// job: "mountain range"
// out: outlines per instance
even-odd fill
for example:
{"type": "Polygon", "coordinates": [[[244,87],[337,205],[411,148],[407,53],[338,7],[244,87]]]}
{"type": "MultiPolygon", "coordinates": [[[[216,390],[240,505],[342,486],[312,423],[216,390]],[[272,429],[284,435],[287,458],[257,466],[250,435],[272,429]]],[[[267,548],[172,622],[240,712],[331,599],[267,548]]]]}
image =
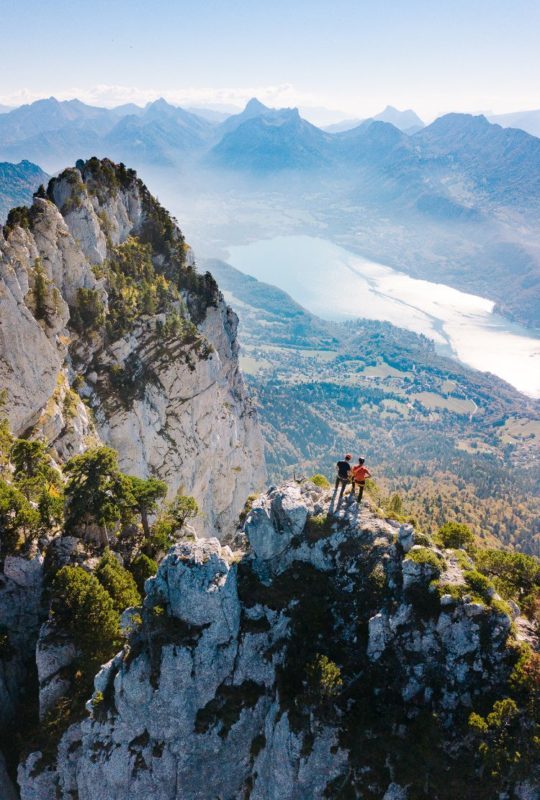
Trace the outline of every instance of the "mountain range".
{"type": "Polygon", "coordinates": [[[540,137],[540,109],[493,115],[487,115],[490,122],[496,123],[504,127],[519,128],[535,136],[540,137]]]}
{"type": "Polygon", "coordinates": [[[31,160],[52,172],[67,161],[96,155],[134,164],[161,194],[168,189],[173,205],[188,192],[193,215],[199,210],[206,245],[212,240],[208,230],[233,204],[237,211],[234,221],[239,236],[240,221],[256,209],[266,220],[277,196],[281,211],[307,233],[309,218],[339,241],[361,253],[413,275],[437,280],[494,300],[502,312],[527,325],[540,327],[540,249],[537,234],[540,211],[540,139],[518,129],[501,127],[481,115],[448,114],[411,134],[414,112],[398,112],[392,108],[343,132],[328,133],[302,118],[297,109],[273,109],[252,98],[243,111],[218,122],[174,106],[161,99],[140,108],[130,105],[112,109],[91,108],[77,100],[60,102],[51,97],[0,115],[0,158],[10,161],[31,160]],[[193,200],[198,192],[202,201],[199,207],[193,200]]]}
{"type": "MultiPolygon", "coordinates": [[[[410,109],[401,111],[389,105],[381,112],[368,120],[388,122],[402,131],[410,134],[414,133],[424,127],[424,123],[416,113],[410,109]]],[[[337,133],[346,131],[356,127],[367,120],[360,118],[354,118],[341,121],[325,127],[326,132],[337,133]]]]}

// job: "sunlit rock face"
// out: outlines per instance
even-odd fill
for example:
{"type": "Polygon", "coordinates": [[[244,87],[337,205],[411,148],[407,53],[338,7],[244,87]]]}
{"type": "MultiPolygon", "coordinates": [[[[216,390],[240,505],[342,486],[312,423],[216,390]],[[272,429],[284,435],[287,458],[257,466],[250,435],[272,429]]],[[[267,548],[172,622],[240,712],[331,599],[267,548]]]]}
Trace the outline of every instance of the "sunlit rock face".
{"type": "MultiPolygon", "coordinates": [[[[155,475],[168,482],[170,497],[178,491],[195,496],[206,520],[205,530],[220,539],[233,532],[247,495],[264,482],[262,442],[253,408],[248,400],[238,366],[237,319],[211,280],[197,274],[193,256],[178,227],[131,170],[95,159],[67,170],[51,182],[46,197],[35,197],[33,207],[0,234],[0,386],[7,390],[6,410],[15,435],[46,436],[60,461],[102,442],[117,448],[122,470],[143,477],[155,475]],[[166,276],[176,293],[165,310],[152,301],[117,332],[111,332],[106,315],[117,300],[111,295],[110,264],[117,248],[129,240],[149,251],[158,289],[166,276]],[[80,319],[82,297],[104,311],[104,320],[80,319]]],[[[129,275],[129,261],[121,267],[129,275]]]]}
{"type": "MultiPolygon", "coordinates": [[[[124,614],[124,625],[131,630],[128,646],[98,672],[86,719],[69,728],[60,741],[54,766],[42,764],[39,754],[31,754],[18,770],[22,797],[92,800],[204,800],[212,798],[279,800],[349,796],[401,800],[413,797],[409,791],[411,746],[430,719],[430,747],[439,748],[441,736],[455,769],[461,769],[462,721],[473,707],[503,688],[511,667],[512,620],[501,607],[473,599],[463,590],[465,554],[439,549],[413,529],[377,518],[368,508],[347,499],[334,507],[330,492],[311,483],[290,483],[271,490],[255,501],[244,525],[246,552],[234,552],[215,538],[187,540],[174,546],[146,585],[144,605],[124,614]]],[[[537,790],[532,782],[519,789],[524,797],[537,790]]]]}

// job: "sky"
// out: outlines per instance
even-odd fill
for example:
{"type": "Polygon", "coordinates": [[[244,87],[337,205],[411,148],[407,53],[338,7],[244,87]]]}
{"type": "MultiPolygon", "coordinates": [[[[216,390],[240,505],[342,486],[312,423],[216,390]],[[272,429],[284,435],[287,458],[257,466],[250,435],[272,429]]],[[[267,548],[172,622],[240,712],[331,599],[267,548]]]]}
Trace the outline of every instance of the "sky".
{"type": "Polygon", "coordinates": [[[0,47],[0,104],[16,105],[49,95],[109,106],[125,102],[143,103],[161,96],[175,104],[241,106],[253,95],[272,106],[322,107],[339,111],[339,116],[370,116],[389,104],[401,109],[413,108],[426,122],[447,111],[500,113],[540,107],[540,0],[265,0],[21,0],[0,0],[2,31],[0,47]]]}

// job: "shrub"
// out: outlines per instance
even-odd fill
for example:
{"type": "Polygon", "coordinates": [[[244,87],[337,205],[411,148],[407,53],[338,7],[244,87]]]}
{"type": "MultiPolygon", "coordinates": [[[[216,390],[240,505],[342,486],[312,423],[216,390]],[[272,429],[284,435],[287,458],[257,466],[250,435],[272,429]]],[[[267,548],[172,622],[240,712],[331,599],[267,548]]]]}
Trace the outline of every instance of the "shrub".
{"type": "Polygon", "coordinates": [[[76,306],[71,311],[71,321],[74,328],[81,334],[101,328],[105,321],[105,308],[96,289],[80,287],[77,292],[76,306]]]}
{"type": "Polygon", "coordinates": [[[254,501],[258,498],[256,494],[250,494],[247,499],[241,512],[240,511],[239,520],[240,524],[243,524],[253,506],[254,501]]]}
{"type": "Polygon", "coordinates": [[[158,566],[156,561],[150,558],[144,553],[140,553],[132,562],[129,567],[141,596],[144,594],[144,585],[146,580],[156,574],[158,566]]]}
{"type": "Polygon", "coordinates": [[[317,486],[326,489],[330,488],[330,483],[324,475],[317,473],[310,478],[311,482],[317,486]]]}
{"type": "Polygon", "coordinates": [[[190,496],[178,495],[172,502],[168,503],[152,527],[150,536],[144,544],[144,553],[152,558],[158,558],[166,552],[183,535],[182,531],[187,520],[194,518],[199,514],[199,507],[194,498],[190,496]]]}
{"type": "Polygon", "coordinates": [[[165,554],[174,543],[174,538],[173,534],[174,524],[172,520],[161,517],[156,520],[151,529],[151,534],[149,538],[145,540],[142,549],[144,554],[150,558],[150,560],[159,559],[165,554]]]}
{"type": "Polygon", "coordinates": [[[533,720],[540,724],[540,654],[533,651],[528,647],[524,647],[519,659],[514,668],[510,677],[510,685],[519,700],[521,705],[533,720]]]}
{"type": "Polygon", "coordinates": [[[158,505],[158,501],[166,496],[167,492],[167,484],[153,477],[146,479],[130,476],[128,479],[131,493],[134,499],[134,506],[141,517],[144,533],[147,538],[150,534],[150,528],[148,519],[149,515],[156,511],[158,505]]]}
{"type": "Polygon", "coordinates": [[[492,777],[507,776],[510,768],[520,760],[518,732],[519,728],[519,710],[514,700],[507,698],[495,703],[491,712],[484,718],[476,713],[472,713],[469,718],[469,726],[478,739],[478,749],[492,777]]]}
{"type": "Polygon", "coordinates": [[[33,310],[35,318],[47,322],[49,318],[50,286],[50,282],[43,267],[40,259],[36,259],[33,275],[34,281],[32,294],[33,300],[33,310]]]}
{"type": "Polygon", "coordinates": [[[121,519],[126,519],[135,503],[127,477],[119,471],[117,454],[113,449],[106,447],[90,448],[81,455],[74,456],[65,464],[64,471],[68,478],[65,490],[67,518],[66,527],[71,529],[83,523],[92,522],[105,527],[113,525],[121,519]]]}
{"type": "Polygon", "coordinates": [[[168,506],[167,513],[175,523],[175,529],[182,529],[187,520],[195,518],[199,513],[199,508],[195,498],[191,496],[178,495],[168,506]]]}
{"type": "Polygon", "coordinates": [[[337,664],[331,660],[325,655],[318,654],[312,662],[306,667],[306,674],[308,689],[310,693],[319,699],[328,700],[339,695],[343,687],[343,681],[341,675],[341,671],[337,664]]]}
{"type": "Polygon", "coordinates": [[[120,644],[119,618],[112,598],[96,576],[88,573],[80,567],[64,566],[56,574],[52,587],[51,611],[54,619],[64,628],[73,640],[81,655],[79,661],[81,670],[90,682],[100,665],[112,657],[120,644]]]}
{"type": "Polygon", "coordinates": [[[30,208],[23,206],[11,208],[8,214],[6,222],[4,226],[4,235],[7,236],[12,229],[19,226],[25,229],[30,229],[31,217],[30,208]]]}
{"type": "Polygon", "coordinates": [[[494,592],[494,587],[491,581],[487,577],[476,570],[469,570],[464,573],[464,577],[468,587],[484,601],[489,602],[494,592]]]}
{"type": "Polygon", "coordinates": [[[442,543],[445,548],[463,549],[470,549],[474,544],[474,535],[469,526],[462,523],[454,522],[447,522],[440,528],[438,533],[442,543]]]}
{"type": "Polygon", "coordinates": [[[428,547],[432,547],[433,543],[431,537],[425,533],[418,531],[414,531],[414,543],[421,546],[428,547]]]}
{"type": "Polygon", "coordinates": [[[54,487],[51,487],[42,491],[39,497],[38,504],[38,510],[41,526],[45,531],[62,525],[64,518],[64,500],[63,493],[54,487]]]}
{"type": "Polygon", "coordinates": [[[475,557],[478,570],[492,579],[497,590],[504,598],[514,600],[523,606],[524,611],[533,617],[535,612],[535,601],[540,589],[540,561],[535,557],[519,553],[490,549],[479,549],[475,557]]]}
{"type": "Polygon", "coordinates": [[[438,575],[442,572],[443,562],[441,558],[431,549],[424,547],[418,547],[414,546],[408,553],[405,560],[410,560],[416,563],[428,565],[432,568],[434,572],[438,575]]]}
{"type": "Polygon", "coordinates": [[[22,538],[25,544],[38,535],[39,527],[39,514],[20,491],[15,487],[0,479],[0,556],[16,554],[22,538]]]}
{"type": "Polygon", "coordinates": [[[106,549],[97,567],[95,574],[101,584],[107,591],[112,598],[115,610],[121,614],[126,608],[140,605],[141,599],[134,577],[125,567],[124,568],[110,550],[106,549]]]}

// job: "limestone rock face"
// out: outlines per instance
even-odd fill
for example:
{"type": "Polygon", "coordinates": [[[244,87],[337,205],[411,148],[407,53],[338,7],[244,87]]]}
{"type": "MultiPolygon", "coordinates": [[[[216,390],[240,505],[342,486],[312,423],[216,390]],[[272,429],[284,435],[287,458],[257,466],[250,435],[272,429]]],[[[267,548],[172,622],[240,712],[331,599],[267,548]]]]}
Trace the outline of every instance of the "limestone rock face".
{"type": "Polygon", "coordinates": [[[265,474],[261,435],[238,368],[237,319],[218,292],[197,275],[192,254],[175,224],[131,171],[95,159],[67,170],[49,184],[48,199],[36,197],[23,226],[13,226],[0,235],[0,386],[8,391],[7,410],[13,433],[43,436],[51,443],[55,457],[61,461],[99,442],[109,444],[118,450],[121,469],[141,477],[156,476],[168,482],[171,497],[179,490],[195,496],[205,517],[205,531],[221,539],[235,531],[239,513],[249,493],[262,487],[265,474]],[[170,309],[196,328],[189,336],[167,330],[167,313],[139,313],[123,334],[113,336],[104,324],[89,332],[75,323],[81,291],[90,292],[107,312],[111,299],[105,275],[114,249],[131,237],[150,250],[156,274],[183,274],[185,286],[170,309]],[[77,391],[94,411],[92,417],[77,391]]]}
{"type": "Polygon", "coordinates": [[[3,571],[0,575],[0,622],[7,640],[0,658],[0,728],[5,729],[11,724],[21,698],[21,693],[32,662],[40,625],[44,615],[42,604],[43,560],[40,556],[30,560],[13,556],[9,556],[5,558],[3,571]]]}
{"type": "MultiPolygon", "coordinates": [[[[464,744],[458,721],[473,707],[505,685],[510,670],[511,620],[499,607],[450,594],[452,603],[441,604],[429,572],[415,572],[415,580],[406,588],[407,558],[394,527],[354,501],[328,515],[330,495],[311,483],[290,483],[272,490],[256,500],[244,526],[251,550],[241,558],[214,538],[186,540],[171,549],[154,578],[148,579],[143,607],[125,613],[124,622],[131,630],[128,646],[100,670],[95,680],[95,693],[86,718],[68,729],[59,744],[55,770],[35,768],[40,755],[32,754],[18,769],[22,800],[37,798],[68,800],[74,793],[82,800],[206,800],[211,797],[266,800],[299,800],[347,795],[361,797],[366,793],[381,800],[406,800],[411,797],[403,766],[410,771],[411,726],[434,715],[460,770],[459,749],[464,744]],[[316,673],[322,655],[334,660],[337,673],[316,673]]],[[[422,548],[438,555],[441,576],[451,567],[455,587],[464,583],[453,551],[437,551],[428,542],[422,548]]],[[[526,798],[539,789],[532,779],[516,788],[526,798]]]]}

